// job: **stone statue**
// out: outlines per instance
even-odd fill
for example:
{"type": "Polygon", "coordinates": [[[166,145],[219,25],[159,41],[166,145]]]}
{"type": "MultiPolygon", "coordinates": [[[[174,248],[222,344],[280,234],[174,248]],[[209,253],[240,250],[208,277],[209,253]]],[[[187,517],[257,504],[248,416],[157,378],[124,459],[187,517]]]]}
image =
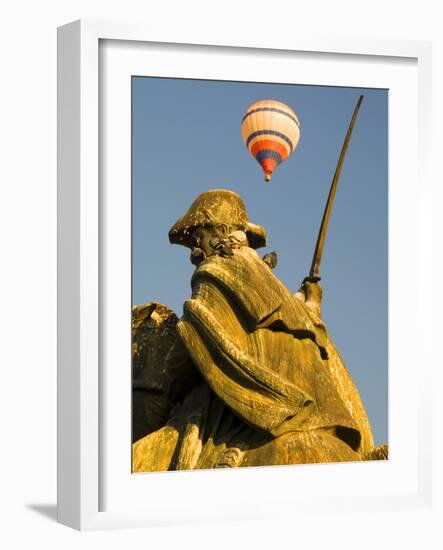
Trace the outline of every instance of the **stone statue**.
{"type": "MultiPolygon", "coordinates": [[[[307,278],[294,296],[271,271],[277,260],[273,252],[262,259],[255,250],[266,245],[266,229],[250,222],[242,199],[230,190],[212,190],[200,195],[183,217],[178,220],[169,232],[170,242],[191,248],[191,261],[196,267],[192,279],[192,297],[184,303],[183,317],[178,321],[169,309],[168,345],[161,348],[160,366],[153,368],[155,361],[145,366],[146,377],[140,375],[140,361],[134,363],[134,392],[139,392],[136,438],[147,433],[133,444],[133,472],[351,461],[386,458],[387,451],[374,449],[370,425],[359,395],[322,322],[320,309],[322,292],[319,284],[307,278]],[[139,406],[141,390],[147,399],[158,396],[147,413],[139,406]],[[140,415],[147,414],[151,420],[144,425],[140,415]],[[156,418],[155,406],[160,410],[156,418]]],[[[152,318],[163,306],[152,302],[144,322],[154,326],[152,318]]],[[[135,340],[134,358],[139,357],[139,343],[135,340]]],[[[161,345],[149,336],[156,350],[161,345]]]]}

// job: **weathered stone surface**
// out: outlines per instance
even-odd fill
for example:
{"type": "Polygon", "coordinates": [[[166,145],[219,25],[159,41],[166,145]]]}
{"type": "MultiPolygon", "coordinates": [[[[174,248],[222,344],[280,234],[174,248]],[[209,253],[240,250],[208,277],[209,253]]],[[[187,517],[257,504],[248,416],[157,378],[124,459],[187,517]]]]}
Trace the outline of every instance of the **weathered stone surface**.
{"type": "MultiPolygon", "coordinates": [[[[359,393],[346,366],[343,361],[331,338],[328,336],[326,347],[328,359],[326,363],[327,366],[339,395],[356,425],[360,433],[361,437],[359,452],[364,456],[374,449],[374,444],[371,427],[359,393]]],[[[322,290],[319,284],[309,282],[305,281],[300,289],[295,295],[299,300],[303,301],[314,317],[317,323],[322,324],[321,311],[322,290]]]]}
{"type": "Polygon", "coordinates": [[[360,452],[363,456],[370,452],[374,447],[374,443],[370,423],[358,391],[347,368],[341,358],[331,339],[328,339],[327,349],[328,351],[328,358],[327,365],[339,394],[359,430],[361,437],[360,452]]]}
{"type": "Polygon", "coordinates": [[[388,460],[389,456],[389,449],[387,444],[384,444],[380,446],[375,448],[374,448],[367,453],[364,458],[364,460],[388,460]]]}
{"type": "Polygon", "coordinates": [[[175,328],[178,320],[176,315],[167,307],[156,302],[151,302],[144,305],[133,306],[132,317],[132,359],[133,381],[133,442],[165,425],[174,404],[168,397],[169,381],[166,369],[166,357],[176,338],[175,328]]]}

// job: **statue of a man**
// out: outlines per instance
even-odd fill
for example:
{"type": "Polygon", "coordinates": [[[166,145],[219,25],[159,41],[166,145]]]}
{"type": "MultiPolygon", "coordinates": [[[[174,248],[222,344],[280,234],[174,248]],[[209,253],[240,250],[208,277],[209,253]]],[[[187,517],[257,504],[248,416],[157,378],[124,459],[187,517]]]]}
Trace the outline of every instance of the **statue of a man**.
{"type": "Polygon", "coordinates": [[[348,461],[360,461],[373,444],[368,423],[356,417],[356,407],[349,405],[351,380],[337,382],[337,369],[331,372],[330,355],[335,352],[320,316],[321,289],[318,284],[306,281],[298,293],[293,295],[273,273],[270,264],[258,256],[256,249],[266,245],[266,233],[263,227],[250,223],[242,199],[230,190],[212,190],[200,195],[183,217],[179,219],[169,232],[170,242],[191,248],[191,261],[196,267],[192,280],[192,297],[185,302],[183,315],[177,325],[178,339],[167,356],[168,394],[177,403],[164,427],[137,441],[133,448],[133,471],[149,471],[348,461]]]}

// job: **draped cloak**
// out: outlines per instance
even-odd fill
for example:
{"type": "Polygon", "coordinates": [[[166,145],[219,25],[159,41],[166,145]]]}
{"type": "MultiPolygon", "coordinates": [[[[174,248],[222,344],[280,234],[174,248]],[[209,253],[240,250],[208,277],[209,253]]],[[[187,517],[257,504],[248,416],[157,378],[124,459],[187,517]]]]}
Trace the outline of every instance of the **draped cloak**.
{"type": "Polygon", "coordinates": [[[323,323],[275,277],[270,269],[251,248],[242,247],[228,257],[212,256],[196,268],[192,280],[192,297],[185,302],[183,316],[177,326],[179,340],[167,359],[172,385],[181,389],[182,402],[174,408],[167,426],[134,443],[133,471],[148,471],[257,465],[359,460],[360,432],[336,389],[326,364],[328,337],[323,323]]]}

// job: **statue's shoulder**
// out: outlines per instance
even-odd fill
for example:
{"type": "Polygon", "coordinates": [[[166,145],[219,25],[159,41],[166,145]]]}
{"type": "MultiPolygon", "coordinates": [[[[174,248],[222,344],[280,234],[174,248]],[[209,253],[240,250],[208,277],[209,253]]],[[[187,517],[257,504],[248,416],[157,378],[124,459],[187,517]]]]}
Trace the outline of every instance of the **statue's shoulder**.
{"type": "Polygon", "coordinates": [[[228,288],[231,292],[238,293],[267,293],[274,302],[277,295],[281,298],[282,294],[289,292],[273,274],[271,269],[260,257],[255,250],[248,247],[243,247],[234,250],[232,255],[226,256],[212,256],[198,266],[193,275],[191,283],[193,287],[203,280],[210,280],[214,283],[228,288]]]}
{"type": "Polygon", "coordinates": [[[246,248],[238,249],[230,256],[225,257],[215,256],[200,264],[194,273],[192,280],[193,291],[202,296],[206,294],[202,289],[205,285],[215,285],[224,296],[237,307],[239,306],[250,320],[253,326],[278,309],[281,305],[290,295],[288,291],[273,274],[271,270],[254,250],[246,248]]]}
{"type": "Polygon", "coordinates": [[[196,269],[192,278],[192,282],[204,276],[209,276],[215,278],[223,279],[233,277],[240,279],[246,277],[249,279],[264,279],[275,278],[270,268],[262,259],[257,252],[249,247],[242,247],[234,250],[231,256],[212,256],[200,264],[196,269]]]}

